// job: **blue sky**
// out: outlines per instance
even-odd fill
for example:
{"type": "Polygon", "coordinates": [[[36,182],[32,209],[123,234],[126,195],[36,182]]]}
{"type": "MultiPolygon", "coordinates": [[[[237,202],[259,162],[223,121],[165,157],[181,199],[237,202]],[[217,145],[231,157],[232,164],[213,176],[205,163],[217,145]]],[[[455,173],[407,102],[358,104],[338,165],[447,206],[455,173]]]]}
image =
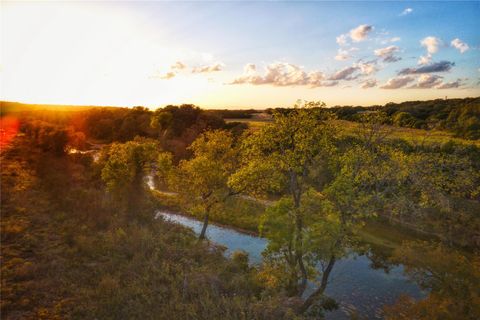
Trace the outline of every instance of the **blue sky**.
{"type": "Polygon", "coordinates": [[[366,105],[408,100],[473,96],[480,96],[480,2],[204,2],[152,2],[76,2],[2,3],[2,58],[0,72],[3,98],[28,102],[157,106],[172,103],[193,103],[206,107],[267,107],[292,105],[297,99],[323,100],[329,105],[366,105]]]}

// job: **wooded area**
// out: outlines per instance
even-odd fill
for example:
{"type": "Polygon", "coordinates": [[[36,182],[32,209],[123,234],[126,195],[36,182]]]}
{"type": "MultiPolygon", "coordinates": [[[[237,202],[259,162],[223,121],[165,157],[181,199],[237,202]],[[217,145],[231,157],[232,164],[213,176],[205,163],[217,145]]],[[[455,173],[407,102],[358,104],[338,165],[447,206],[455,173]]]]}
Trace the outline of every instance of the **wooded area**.
{"type": "Polygon", "coordinates": [[[396,104],[373,108],[326,108],[322,102],[305,102],[288,109],[269,110],[272,120],[252,131],[246,123],[226,123],[224,119],[233,113],[207,111],[192,105],[170,106],[152,111],[142,107],[46,110],[32,109],[3,113],[3,117],[15,118],[19,124],[15,138],[2,148],[2,315],[12,319],[108,318],[285,319],[305,319],[321,317],[339,304],[325,293],[332,269],[355,248],[364,248],[362,233],[368,222],[376,221],[410,229],[428,236],[428,240],[402,243],[392,252],[387,264],[403,264],[408,276],[429,293],[425,299],[417,300],[407,296],[384,308],[385,319],[474,319],[480,315],[480,215],[480,147],[466,140],[461,143],[450,140],[430,143],[425,136],[420,144],[390,136],[391,125],[434,128],[453,131],[459,136],[470,139],[480,138],[479,118],[480,98],[396,104]],[[268,242],[261,265],[251,265],[245,252],[237,252],[229,259],[222,256],[222,250],[204,238],[211,220],[250,230],[266,238],[268,242]],[[202,221],[203,229],[197,237],[187,229],[155,217],[155,209],[179,210],[202,221]],[[337,119],[358,122],[357,128],[346,130],[337,119]],[[148,176],[155,180],[155,191],[146,184],[148,176]],[[305,295],[309,283],[315,283],[314,290],[305,295]],[[412,116],[415,122],[403,121],[412,116]]]}

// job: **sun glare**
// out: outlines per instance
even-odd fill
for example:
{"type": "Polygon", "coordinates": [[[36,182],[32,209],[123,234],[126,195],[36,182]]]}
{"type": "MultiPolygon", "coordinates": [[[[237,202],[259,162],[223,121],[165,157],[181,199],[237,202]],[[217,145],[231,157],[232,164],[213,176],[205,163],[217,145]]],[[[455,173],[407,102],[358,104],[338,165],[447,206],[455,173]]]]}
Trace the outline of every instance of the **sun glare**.
{"type": "MultiPolygon", "coordinates": [[[[420,42],[421,38],[391,37],[379,27],[361,24],[357,28],[341,27],[327,23],[316,26],[323,38],[300,38],[298,44],[291,27],[302,26],[296,22],[289,28],[279,23],[283,31],[275,32],[260,28],[248,25],[231,10],[220,10],[220,5],[207,5],[191,6],[199,10],[192,14],[187,5],[169,3],[102,2],[1,2],[1,57],[0,66],[1,94],[3,100],[37,103],[132,106],[137,105],[155,107],[167,104],[193,103],[207,108],[244,107],[264,108],[290,105],[299,98],[324,101],[329,105],[367,105],[415,99],[421,100],[448,97],[478,96],[477,70],[466,67],[478,53],[470,39],[470,47],[463,39],[455,38],[449,48],[446,41],[433,36],[426,37],[430,42],[420,42]],[[418,61],[431,64],[426,67],[445,66],[440,75],[418,74],[421,67],[412,68],[418,61]],[[242,77],[242,69],[254,65],[253,73],[242,77]],[[424,58],[419,60],[399,45],[401,44],[424,58]],[[402,69],[417,73],[404,76],[398,74],[402,69]],[[285,71],[277,66],[290,66],[285,71]],[[426,43],[429,54],[424,53],[426,43]]],[[[240,5],[241,10],[249,9],[240,5]]]]}
{"type": "Polygon", "coordinates": [[[162,42],[162,29],[154,33],[146,26],[134,22],[134,15],[123,10],[108,8],[94,3],[86,5],[47,3],[9,3],[2,6],[2,41],[5,47],[2,51],[1,74],[4,98],[31,103],[86,104],[126,105],[139,104],[150,104],[155,100],[158,104],[171,103],[179,103],[193,99],[199,94],[205,91],[209,83],[207,79],[180,77],[160,86],[154,72],[163,72],[166,66],[175,63],[176,59],[195,55],[195,53],[169,46],[162,42]]]}

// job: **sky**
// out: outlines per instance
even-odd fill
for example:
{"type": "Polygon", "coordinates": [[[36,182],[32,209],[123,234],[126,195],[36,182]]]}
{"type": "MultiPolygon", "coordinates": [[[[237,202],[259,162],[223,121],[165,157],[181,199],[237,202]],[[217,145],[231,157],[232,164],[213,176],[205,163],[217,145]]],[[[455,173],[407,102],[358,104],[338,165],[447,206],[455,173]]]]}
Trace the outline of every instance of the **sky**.
{"type": "Polygon", "coordinates": [[[480,96],[480,2],[399,2],[228,2],[90,1],[84,2],[38,1],[32,2],[2,1],[0,11],[0,99],[30,103],[134,106],[141,105],[154,108],[170,104],[192,103],[205,108],[263,108],[292,106],[298,99],[323,101],[329,105],[368,105],[415,100],[480,96]]]}

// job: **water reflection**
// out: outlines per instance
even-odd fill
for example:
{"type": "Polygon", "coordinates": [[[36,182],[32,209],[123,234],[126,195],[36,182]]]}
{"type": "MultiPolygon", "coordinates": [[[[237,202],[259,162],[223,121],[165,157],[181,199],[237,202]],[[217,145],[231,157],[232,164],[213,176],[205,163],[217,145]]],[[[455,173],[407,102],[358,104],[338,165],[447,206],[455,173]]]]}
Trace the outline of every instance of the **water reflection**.
{"type": "MultiPolygon", "coordinates": [[[[418,299],[424,297],[425,293],[415,283],[408,280],[404,273],[404,268],[402,264],[390,261],[388,256],[382,254],[380,250],[372,251],[365,246],[361,248],[349,248],[347,255],[335,262],[333,269],[329,276],[325,294],[335,299],[339,304],[340,308],[335,311],[326,313],[326,319],[350,319],[350,314],[356,313],[369,319],[377,319],[382,318],[382,307],[387,304],[393,304],[403,294],[418,299]]],[[[226,247],[225,255],[229,256],[233,251],[243,250],[249,253],[251,263],[258,264],[262,261],[262,253],[266,247],[267,243],[266,239],[241,233],[234,230],[214,225],[211,225],[207,230],[207,236],[211,241],[226,247]]],[[[165,212],[159,212],[156,214],[167,220],[182,224],[193,229],[198,234],[201,229],[201,222],[181,215],[165,212]]],[[[315,290],[315,285],[310,283],[306,292],[307,296],[315,290]]]]}

